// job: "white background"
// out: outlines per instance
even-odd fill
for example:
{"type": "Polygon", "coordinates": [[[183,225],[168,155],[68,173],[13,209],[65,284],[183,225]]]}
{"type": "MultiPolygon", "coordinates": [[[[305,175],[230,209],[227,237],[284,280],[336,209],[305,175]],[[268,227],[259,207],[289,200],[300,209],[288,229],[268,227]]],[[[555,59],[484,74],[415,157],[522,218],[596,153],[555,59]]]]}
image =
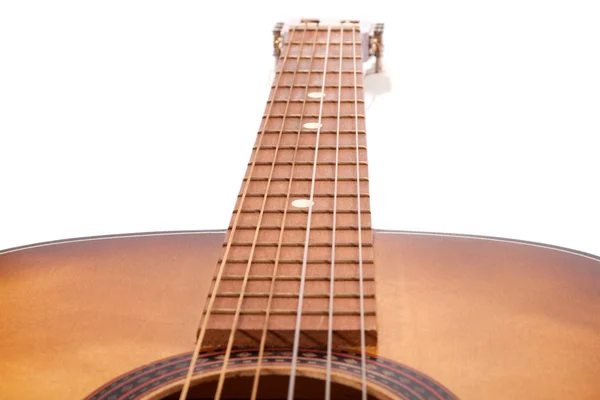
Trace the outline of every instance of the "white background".
{"type": "Polygon", "coordinates": [[[375,228],[491,235],[543,242],[600,254],[600,190],[598,186],[600,117],[600,15],[598,1],[368,1],[236,2],[180,1],[19,1],[0,2],[0,249],[42,241],[101,234],[190,229],[222,229],[227,225],[264,106],[273,70],[271,30],[275,22],[301,17],[358,19],[385,23],[385,75],[368,79],[368,134],[373,219],[375,228]]]}

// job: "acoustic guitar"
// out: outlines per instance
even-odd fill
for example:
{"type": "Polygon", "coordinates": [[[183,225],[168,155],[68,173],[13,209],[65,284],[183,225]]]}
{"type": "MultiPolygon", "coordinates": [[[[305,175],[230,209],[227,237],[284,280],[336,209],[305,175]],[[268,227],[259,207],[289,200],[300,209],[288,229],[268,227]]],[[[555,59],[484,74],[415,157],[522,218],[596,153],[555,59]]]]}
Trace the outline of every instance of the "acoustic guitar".
{"type": "Polygon", "coordinates": [[[458,399],[600,399],[600,257],[538,243],[488,237],[374,230],[371,225],[366,139],[363,60],[371,56],[381,59],[383,26],[378,24],[369,32],[362,32],[357,21],[336,22],[303,21],[287,26],[277,25],[273,35],[277,71],[227,231],[187,231],[90,237],[38,244],[0,251],[0,398],[5,399],[379,399],[443,400],[458,399]]]}

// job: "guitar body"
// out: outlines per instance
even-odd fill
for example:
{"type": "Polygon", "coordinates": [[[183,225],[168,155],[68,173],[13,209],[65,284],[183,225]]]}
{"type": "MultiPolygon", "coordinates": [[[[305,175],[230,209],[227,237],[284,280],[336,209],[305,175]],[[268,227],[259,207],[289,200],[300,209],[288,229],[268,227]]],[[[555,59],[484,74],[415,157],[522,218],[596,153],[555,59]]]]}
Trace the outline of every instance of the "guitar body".
{"type": "MultiPolygon", "coordinates": [[[[600,399],[600,258],[537,244],[487,238],[396,232],[374,232],[379,346],[370,353],[432,378],[459,399],[600,399]]],[[[82,399],[114,379],[137,368],[192,351],[199,315],[204,305],[225,234],[224,232],[187,232],[93,238],[28,247],[0,253],[0,399],[82,399]]]]}

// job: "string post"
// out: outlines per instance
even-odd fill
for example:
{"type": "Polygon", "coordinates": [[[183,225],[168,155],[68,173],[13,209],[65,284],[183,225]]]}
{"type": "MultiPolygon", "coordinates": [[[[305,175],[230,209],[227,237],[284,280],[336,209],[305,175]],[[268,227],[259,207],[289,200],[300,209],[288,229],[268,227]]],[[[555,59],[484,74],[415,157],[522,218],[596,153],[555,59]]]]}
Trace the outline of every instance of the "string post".
{"type": "Polygon", "coordinates": [[[382,71],[381,61],[383,54],[383,39],[384,23],[377,23],[373,25],[373,27],[370,36],[370,42],[369,55],[376,58],[375,68],[375,72],[378,73],[382,71]]]}
{"type": "Polygon", "coordinates": [[[283,45],[283,37],[282,35],[284,24],[283,22],[279,22],[275,24],[272,32],[273,34],[273,55],[275,59],[275,65],[277,66],[278,61],[281,54],[281,50],[283,45]]]}

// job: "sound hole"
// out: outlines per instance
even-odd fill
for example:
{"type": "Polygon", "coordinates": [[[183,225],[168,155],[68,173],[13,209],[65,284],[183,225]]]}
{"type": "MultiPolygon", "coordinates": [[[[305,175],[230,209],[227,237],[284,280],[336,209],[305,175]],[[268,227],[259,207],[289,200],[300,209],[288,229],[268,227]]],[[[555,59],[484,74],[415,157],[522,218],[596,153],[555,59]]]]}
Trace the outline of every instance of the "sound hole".
{"type": "MultiPolygon", "coordinates": [[[[260,378],[258,394],[258,399],[265,400],[283,400],[287,399],[289,376],[281,375],[267,375],[260,378]]],[[[252,390],[253,376],[236,376],[226,378],[223,392],[221,400],[230,400],[249,399],[252,390]]],[[[297,376],[295,387],[295,400],[309,400],[324,399],[325,389],[325,382],[318,379],[297,376]]],[[[187,399],[192,400],[213,400],[217,384],[217,379],[201,382],[191,387],[187,399]]],[[[338,400],[361,399],[361,391],[332,381],[331,391],[331,398],[338,400]]],[[[165,400],[179,400],[179,391],[163,398],[165,400]]],[[[377,400],[375,396],[369,395],[368,400],[377,400]]]]}

